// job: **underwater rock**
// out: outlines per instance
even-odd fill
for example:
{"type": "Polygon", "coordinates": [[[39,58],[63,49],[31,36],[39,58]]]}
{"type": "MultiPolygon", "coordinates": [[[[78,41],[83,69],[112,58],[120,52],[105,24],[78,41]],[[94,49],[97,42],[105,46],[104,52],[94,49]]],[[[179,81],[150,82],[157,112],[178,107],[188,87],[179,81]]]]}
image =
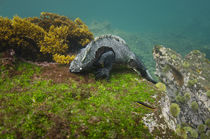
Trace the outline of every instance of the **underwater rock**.
{"type": "MultiPolygon", "coordinates": [[[[178,54],[174,51],[169,48],[166,48],[162,46],[156,46],[153,50],[153,55],[156,62],[156,74],[159,78],[166,86],[166,98],[169,98],[169,101],[165,102],[161,102],[162,106],[162,112],[166,120],[171,118],[168,117],[173,117],[170,112],[169,106],[173,103],[178,104],[180,108],[180,112],[178,116],[173,118],[175,118],[174,122],[175,122],[177,128],[178,123],[179,124],[184,127],[190,127],[197,130],[198,126],[204,124],[206,120],[210,119],[210,100],[208,97],[207,93],[210,89],[210,61],[206,59],[204,54],[197,50],[191,52],[183,58],[178,54]]],[[[168,99],[162,98],[161,101],[164,101],[168,99]]]]}
{"type": "Polygon", "coordinates": [[[155,135],[156,135],[156,138],[165,138],[169,139],[178,138],[177,135],[174,135],[176,128],[176,124],[177,122],[175,118],[169,114],[170,112],[170,100],[168,96],[163,94],[163,92],[159,95],[160,99],[158,98],[156,99],[160,100],[157,102],[157,108],[153,113],[147,114],[142,118],[144,123],[148,128],[150,132],[151,133],[155,135]],[[161,131],[158,135],[157,137],[157,131],[158,132],[161,131]]]}

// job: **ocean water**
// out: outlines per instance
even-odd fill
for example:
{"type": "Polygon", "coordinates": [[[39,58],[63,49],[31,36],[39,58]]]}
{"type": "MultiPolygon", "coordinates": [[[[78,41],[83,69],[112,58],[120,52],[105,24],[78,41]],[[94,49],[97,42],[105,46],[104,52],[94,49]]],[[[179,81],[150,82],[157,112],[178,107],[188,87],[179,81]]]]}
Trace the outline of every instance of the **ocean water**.
{"type": "MultiPolygon", "coordinates": [[[[108,33],[123,34],[121,32],[134,34],[127,38],[123,38],[130,41],[130,44],[133,44],[132,48],[142,51],[148,47],[151,49],[156,44],[161,44],[174,49],[184,55],[194,49],[198,49],[206,53],[208,58],[210,55],[210,15],[209,17],[210,9],[210,0],[0,0],[0,16],[12,18],[15,15],[23,17],[39,16],[41,12],[52,12],[72,18],[80,17],[84,22],[94,28],[93,22],[97,22],[97,26],[102,25],[103,27],[102,32],[98,34],[108,33]],[[134,45],[133,41],[140,41],[139,45],[134,45]],[[118,33],[114,30],[118,29],[118,33]],[[136,38],[131,36],[137,36],[136,38]]],[[[97,31],[100,31],[99,27],[97,31]]]]}

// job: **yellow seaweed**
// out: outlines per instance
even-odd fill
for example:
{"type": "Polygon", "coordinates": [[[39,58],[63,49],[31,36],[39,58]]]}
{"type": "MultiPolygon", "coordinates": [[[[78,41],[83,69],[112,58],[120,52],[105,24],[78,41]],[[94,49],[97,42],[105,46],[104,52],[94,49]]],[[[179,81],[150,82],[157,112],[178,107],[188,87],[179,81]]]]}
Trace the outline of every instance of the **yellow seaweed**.
{"type": "Polygon", "coordinates": [[[74,55],[70,56],[69,55],[65,56],[64,55],[54,54],[53,57],[54,61],[56,61],[58,63],[64,64],[68,64],[76,57],[74,55]]]}
{"type": "MultiPolygon", "coordinates": [[[[75,52],[82,47],[86,46],[93,38],[93,34],[89,30],[87,26],[83,23],[81,19],[77,18],[73,21],[67,17],[52,13],[42,12],[40,18],[36,17],[22,18],[15,16],[11,19],[2,17],[0,17],[0,44],[5,44],[6,42],[8,48],[12,48],[16,51],[21,51],[22,56],[23,58],[28,57],[34,57],[31,59],[36,60],[41,57],[43,57],[39,55],[46,55],[45,60],[49,61],[50,59],[55,61],[59,63],[64,63],[64,64],[68,63],[73,60],[75,52]],[[68,55],[71,54],[72,56],[68,55]]],[[[1,45],[2,47],[6,45],[1,45]]]]}

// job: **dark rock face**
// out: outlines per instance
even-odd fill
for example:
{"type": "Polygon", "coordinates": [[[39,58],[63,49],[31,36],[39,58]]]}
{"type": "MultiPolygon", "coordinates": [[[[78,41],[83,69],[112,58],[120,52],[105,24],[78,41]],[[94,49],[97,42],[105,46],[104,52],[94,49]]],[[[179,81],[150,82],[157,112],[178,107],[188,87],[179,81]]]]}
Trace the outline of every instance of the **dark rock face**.
{"type": "MultiPolygon", "coordinates": [[[[153,50],[153,55],[156,62],[156,73],[160,80],[165,84],[167,89],[166,93],[169,100],[167,103],[177,103],[181,110],[175,121],[177,125],[178,124],[185,124],[197,130],[198,126],[206,123],[204,122],[210,118],[210,100],[207,92],[210,90],[210,62],[206,59],[204,54],[197,50],[191,52],[183,58],[178,54],[174,51],[168,48],[161,46],[156,46],[153,50]]],[[[168,117],[171,117],[170,112],[164,112],[168,117]]],[[[205,132],[207,133],[209,129],[208,129],[206,125],[205,132]]],[[[163,109],[167,106],[162,105],[163,109]]],[[[164,109],[168,111],[169,111],[169,108],[164,109]]],[[[166,99],[162,99],[163,101],[166,99]]],[[[164,102],[161,104],[165,104],[164,102]]]]}

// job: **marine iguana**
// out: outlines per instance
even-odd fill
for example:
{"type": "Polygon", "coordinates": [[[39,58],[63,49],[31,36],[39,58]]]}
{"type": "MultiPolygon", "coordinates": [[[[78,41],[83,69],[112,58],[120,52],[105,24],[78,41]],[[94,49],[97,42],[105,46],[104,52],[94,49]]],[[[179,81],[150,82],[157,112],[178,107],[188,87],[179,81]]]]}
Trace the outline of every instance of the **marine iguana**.
{"type": "Polygon", "coordinates": [[[96,80],[101,78],[105,78],[108,80],[110,76],[110,72],[112,68],[112,64],[114,63],[119,64],[123,64],[127,65],[135,71],[144,78],[153,83],[157,83],[156,82],[151,76],[141,60],[137,58],[137,57],[128,47],[126,43],[123,39],[118,36],[107,34],[109,35],[104,35],[97,37],[92,41],[84,48],[82,49],[71,63],[69,68],[70,72],[81,72],[89,70],[95,68],[96,70],[96,75],[95,73],[96,80]]]}

